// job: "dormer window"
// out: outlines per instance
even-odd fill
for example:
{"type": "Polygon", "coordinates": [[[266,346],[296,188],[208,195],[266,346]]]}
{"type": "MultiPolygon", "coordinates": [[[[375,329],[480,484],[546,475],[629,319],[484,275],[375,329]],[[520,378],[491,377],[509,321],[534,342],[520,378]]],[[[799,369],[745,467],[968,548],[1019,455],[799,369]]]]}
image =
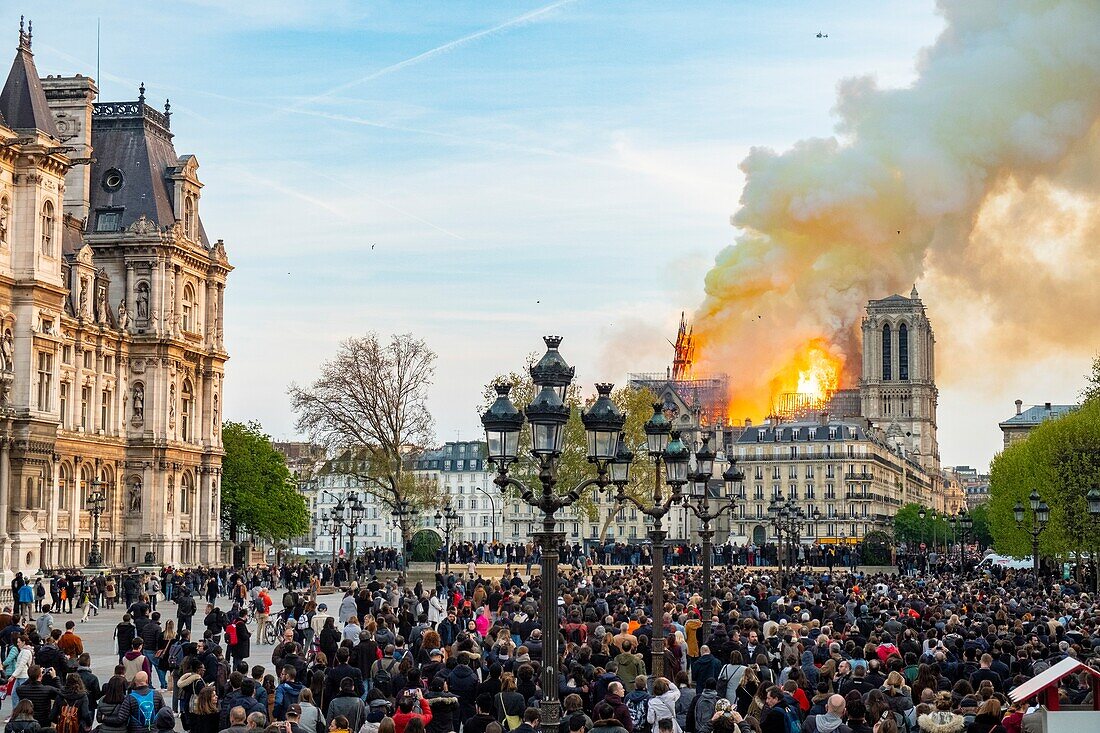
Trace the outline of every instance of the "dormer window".
{"type": "Polygon", "coordinates": [[[117,232],[121,227],[122,213],[122,209],[106,209],[97,211],[95,223],[95,232],[117,232]]]}
{"type": "Polygon", "coordinates": [[[52,255],[54,222],[54,206],[52,201],[47,200],[43,205],[41,212],[41,223],[42,227],[41,244],[41,248],[42,254],[48,255],[52,255]]]}

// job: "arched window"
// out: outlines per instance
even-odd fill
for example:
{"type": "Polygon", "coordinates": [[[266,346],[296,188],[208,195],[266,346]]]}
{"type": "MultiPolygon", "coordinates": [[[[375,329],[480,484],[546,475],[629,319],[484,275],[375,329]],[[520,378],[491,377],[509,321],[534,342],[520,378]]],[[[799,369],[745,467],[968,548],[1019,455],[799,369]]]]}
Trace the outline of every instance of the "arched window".
{"type": "Polygon", "coordinates": [[[904,323],[899,326],[899,379],[905,381],[909,379],[909,365],[908,361],[909,357],[908,330],[904,323]]]}
{"type": "Polygon", "coordinates": [[[71,470],[67,464],[62,464],[59,472],[58,495],[58,508],[60,512],[66,510],[69,494],[69,487],[72,480],[72,474],[71,470]]]}
{"type": "Polygon", "coordinates": [[[882,379],[888,381],[892,379],[892,355],[891,350],[892,346],[891,333],[891,329],[889,324],[884,324],[882,332],[882,379]]]}
{"type": "Polygon", "coordinates": [[[185,236],[190,239],[195,239],[195,200],[193,196],[189,195],[185,197],[184,216],[184,222],[185,236]]]}
{"type": "Polygon", "coordinates": [[[193,316],[195,300],[195,291],[192,285],[189,283],[184,286],[182,305],[182,322],[183,330],[190,332],[195,330],[195,325],[193,322],[193,316]]]}
{"type": "Polygon", "coordinates": [[[182,389],[181,396],[182,403],[181,408],[181,439],[184,441],[191,441],[193,399],[193,393],[190,381],[185,381],[182,389]]]}
{"type": "Polygon", "coordinates": [[[180,513],[185,515],[190,513],[191,503],[191,493],[193,489],[193,480],[189,473],[185,473],[181,480],[179,503],[179,509],[180,513]]]}
{"type": "Polygon", "coordinates": [[[54,206],[52,202],[48,200],[43,204],[41,218],[42,232],[41,247],[42,253],[48,255],[52,255],[54,223],[54,206]]]}

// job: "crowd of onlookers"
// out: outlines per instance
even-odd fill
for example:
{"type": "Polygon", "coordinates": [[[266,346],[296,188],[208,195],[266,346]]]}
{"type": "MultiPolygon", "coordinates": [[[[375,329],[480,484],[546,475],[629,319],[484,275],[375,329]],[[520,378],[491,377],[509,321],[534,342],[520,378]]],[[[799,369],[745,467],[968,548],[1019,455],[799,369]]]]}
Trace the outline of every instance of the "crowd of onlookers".
{"type": "MultiPolygon", "coordinates": [[[[1033,701],[1010,702],[1007,691],[1066,657],[1100,665],[1100,604],[1074,580],[1051,582],[1027,572],[939,569],[930,575],[871,575],[794,570],[780,576],[760,567],[719,564],[713,571],[711,601],[704,602],[701,571],[685,563],[667,569],[664,607],[654,617],[649,573],[562,565],[557,627],[545,630],[538,619],[541,580],[511,569],[489,580],[462,567],[427,584],[378,579],[376,562],[361,558],[332,568],[293,564],[267,568],[166,570],[158,575],[123,573],[70,583],[66,577],[15,580],[16,608],[0,612],[0,651],[4,660],[3,695],[12,698],[7,729],[13,733],[141,733],[178,728],[196,733],[245,733],[260,728],[276,733],[531,733],[547,727],[570,733],[1038,733],[1033,701]],[[109,676],[96,675],[77,629],[84,604],[123,614],[113,631],[118,663],[109,676]],[[319,595],[326,570],[330,579],[349,578],[337,602],[319,595]],[[547,633],[559,635],[559,658],[545,658],[547,633]],[[281,633],[275,644],[258,649],[273,623],[281,633]],[[562,701],[560,715],[541,703],[549,692],[562,701]],[[655,623],[663,630],[664,651],[655,655],[655,623]]],[[[1063,678],[1058,693],[1068,705],[1091,702],[1091,687],[1083,671],[1063,678]]]]}

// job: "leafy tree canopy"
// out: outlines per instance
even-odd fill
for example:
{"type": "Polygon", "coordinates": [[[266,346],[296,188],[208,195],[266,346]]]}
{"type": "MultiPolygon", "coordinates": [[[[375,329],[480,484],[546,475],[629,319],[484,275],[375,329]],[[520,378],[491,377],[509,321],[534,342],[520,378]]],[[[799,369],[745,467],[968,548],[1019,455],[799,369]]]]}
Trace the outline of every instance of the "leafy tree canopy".
{"type": "Polygon", "coordinates": [[[243,532],[270,540],[290,538],[307,533],[309,527],[309,518],[305,500],[297,491],[283,455],[274,449],[268,436],[257,422],[242,423],[229,421],[223,424],[223,442],[225,453],[222,464],[222,521],[235,541],[243,532]]]}
{"type": "Polygon", "coordinates": [[[1050,521],[1040,538],[1040,551],[1044,554],[1064,554],[1082,550],[1095,551],[1100,543],[1100,535],[1095,522],[1087,513],[1086,493],[1094,486],[1100,485],[1100,400],[1091,399],[1079,409],[1061,418],[1044,422],[1029,434],[1027,438],[1008,447],[994,458],[991,467],[988,520],[996,551],[1021,557],[1031,555],[1031,535],[1017,527],[1012,509],[1018,501],[1025,507],[1023,530],[1032,526],[1033,517],[1027,497],[1035,490],[1050,507],[1050,521]]]}

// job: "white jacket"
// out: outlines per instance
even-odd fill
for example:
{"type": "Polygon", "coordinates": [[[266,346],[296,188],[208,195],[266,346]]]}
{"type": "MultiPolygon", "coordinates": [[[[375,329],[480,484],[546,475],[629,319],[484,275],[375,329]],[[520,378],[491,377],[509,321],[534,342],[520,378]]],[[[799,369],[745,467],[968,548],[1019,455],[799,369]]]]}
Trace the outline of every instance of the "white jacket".
{"type": "Polygon", "coordinates": [[[446,608],[444,600],[437,595],[433,595],[429,600],[428,618],[428,622],[434,626],[436,624],[442,621],[446,616],[446,608]]]}
{"type": "Polygon", "coordinates": [[[27,679],[29,666],[31,665],[33,658],[33,653],[30,647],[25,647],[20,651],[16,661],[12,676],[18,679],[27,679]]]}
{"type": "Polygon", "coordinates": [[[651,697],[648,706],[647,721],[652,724],[652,730],[657,730],[659,720],[668,719],[672,721],[674,733],[683,733],[676,719],[676,703],[682,694],[679,688],[674,687],[659,696],[651,697]]]}

